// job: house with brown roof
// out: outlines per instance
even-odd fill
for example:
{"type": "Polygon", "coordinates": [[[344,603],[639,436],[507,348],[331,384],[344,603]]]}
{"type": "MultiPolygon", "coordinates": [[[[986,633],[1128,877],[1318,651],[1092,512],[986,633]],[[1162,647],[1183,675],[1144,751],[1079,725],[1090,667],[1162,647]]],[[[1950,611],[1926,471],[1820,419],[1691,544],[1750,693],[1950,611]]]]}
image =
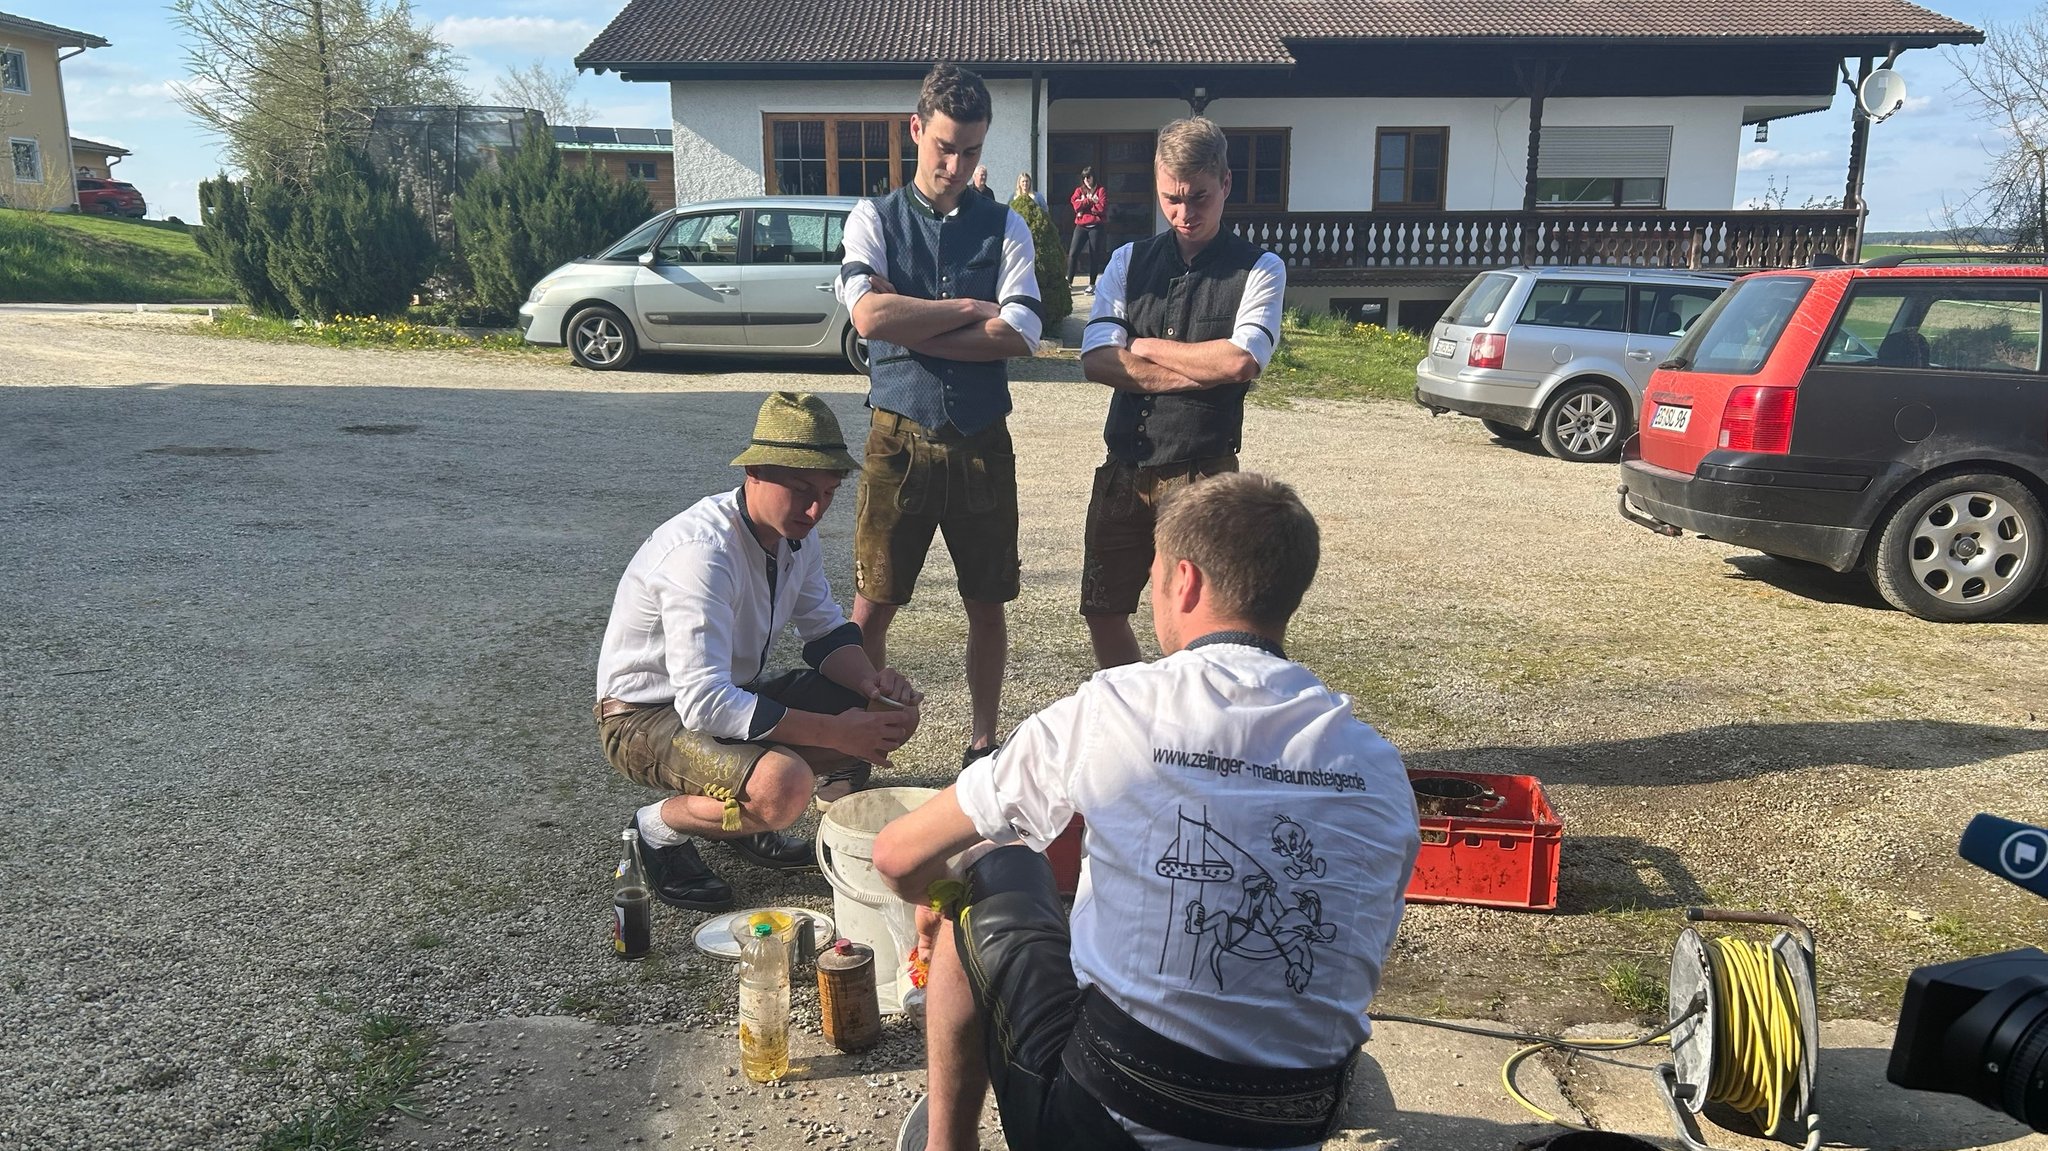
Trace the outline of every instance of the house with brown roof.
{"type": "Polygon", "coordinates": [[[1235,0],[873,0],[633,0],[576,59],[577,67],[670,86],[677,202],[765,194],[875,195],[908,180],[915,163],[907,122],[924,68],[942,58],[974,68],[988,80],[995,112],[983,159],[996,186],[1008,189],[1020,170],[1034,173],[1066,227],[1064,201],[1082,166],[1092,166],[1109,191],[1112,244],[1161,229],[1153,199],[1152,138],[1159,124],[1195,110],[1220,123],[1231,139],[1231,223],[1290,263],[1290,302],[1367,314],[1407,328],[1429,323],[1476,269],[1527,262],[1739,267],[1801,263],[1820,253],[1852,258],[1859,247],[1869,120],[1857,117],[1840,210],[1751,212],[1734,208],[1738,155],[1749,127],[1826,109],[1856,77],[1914,50],[1982,41],[1978,30],[1904,0],[1290,0],[1256,4],[1235,0]]]}
{"type": "Polygon", "coordinates": [[[61,72],[62,62],[89,49],[105,47],[110,43],[102,37],[0,12],[0,137],[5,137],[9,162],[0,167],[0,203],[49,210],[68,210],[75,207],[74,164],[61,72]]]}

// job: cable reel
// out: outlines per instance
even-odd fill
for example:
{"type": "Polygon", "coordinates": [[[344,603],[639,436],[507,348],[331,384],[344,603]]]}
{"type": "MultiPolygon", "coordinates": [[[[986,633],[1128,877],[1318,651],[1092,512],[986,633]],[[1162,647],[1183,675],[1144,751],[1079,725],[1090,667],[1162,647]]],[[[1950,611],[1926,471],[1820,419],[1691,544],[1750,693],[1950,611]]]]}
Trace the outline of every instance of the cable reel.
{"type": "Polygon", "coordinates": [[[1670,1034],[1671,1061],[1656,1067],[1656,1083],[1682,1143],[1692,1151],[1712,1151],[1702,1140],[1694,1116],[1704,1113],[1718,1125],[1817,1151],[1822,1140],[1815,1096],[1819,1044],[1813,934],[1803,922],[1787,914],[1688,908],[1688,921],[1783,926],[1769,945],[1738,937],[1706,937],[1688,925],[1675,942],[1668,981],[1669,1017],[1680,1021],[1670,1034]]]}

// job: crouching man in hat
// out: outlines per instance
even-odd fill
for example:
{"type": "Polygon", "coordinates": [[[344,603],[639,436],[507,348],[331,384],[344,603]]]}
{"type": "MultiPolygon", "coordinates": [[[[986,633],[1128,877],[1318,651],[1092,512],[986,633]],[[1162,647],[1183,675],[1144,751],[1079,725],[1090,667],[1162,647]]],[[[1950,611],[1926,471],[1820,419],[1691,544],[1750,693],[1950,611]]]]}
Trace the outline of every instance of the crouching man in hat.
{"type": "Polygon", "coordinates": [[[831,597],[815,532],[847,474],[858,469],[832,411],[815,395],[778,392],[763,402],[750,446],[731,462],[746,471],[740,488],[704,498],[657,529],[635,554],[619,583],[598,663],[596,716],[607,761],[633,781],[673,794],[635,813],[655,896],[674,906],[707,911],[731,907],[734,892],[698,855],[693,838],[724,840],[750,862],[781,870],[813,865],[812,844],[781,834],[811,802],[866,785],[868,772],[916,732],[921,695],[895,670],[876,670],[864,652],[860,632],[831,597]],[[796,629],[808,668],[767,675],[767,649],[786,625],[796,629]]]}
{"type": "Polygon", "coordinates": [[[1395,936],[1420,835],[1412,793],[1396,750],[1352,715],[1353,704],[1284,653],[1286,631],[1319,563],[1318,526],[1291,489],[1261,475],[1224,474],[1170,494],[1158,519],[1150,592],[1162,660],[1101,671],[1072,695],[1023,722],[996,755],[967,767],[952,788],[885,828],[874,844],[874,864],[903,898],[920,904],[919,921],[933,956],[927,993],[930,1149],[973,1148],[983,1093],[992,1080],[1009,1148],[1312,1147],[1340,1123],[1351,1059],[1370,1031],[1365,1015],[1395,936]],[[1086,816],[1083,869],[1070,923],[1042,852],[1076,814],[1086,816]]]}

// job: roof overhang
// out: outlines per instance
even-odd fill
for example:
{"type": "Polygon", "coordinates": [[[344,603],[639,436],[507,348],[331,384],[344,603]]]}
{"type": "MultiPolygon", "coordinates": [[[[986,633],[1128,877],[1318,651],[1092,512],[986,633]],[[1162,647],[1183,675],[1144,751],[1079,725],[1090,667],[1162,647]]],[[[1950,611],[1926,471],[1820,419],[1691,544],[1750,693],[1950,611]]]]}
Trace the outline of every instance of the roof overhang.
{"type": "Polygon", "coordinates": [[[107,47],[110,42],[104,38],[96,35],[7,14],[0,12],[0,35],[13,33],[51,42],[60,48],[93,49],[107,47]]]}

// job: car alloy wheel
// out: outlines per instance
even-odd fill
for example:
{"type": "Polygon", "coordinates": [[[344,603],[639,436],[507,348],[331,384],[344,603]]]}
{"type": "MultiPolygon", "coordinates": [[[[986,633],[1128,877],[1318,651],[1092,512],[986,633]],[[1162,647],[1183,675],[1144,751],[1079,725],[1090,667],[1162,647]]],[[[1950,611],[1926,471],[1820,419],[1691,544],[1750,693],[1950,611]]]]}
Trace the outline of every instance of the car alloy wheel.
{"type": "Polygon", "coordinates": [[[1541,435],[1544,448],[1555,457],[1571,462],[1598,462],[1612,457],[1625,437],[1628,419],[1618,395],[1606,385],[1590,382],[1579,382],[1563,387],[1547,407],[1543,418],[1541,435]]]}
{"type": "Polygon", "coordinates": [[[1958,475],[1937,480],[1906,501],[1883,526],[1871,570],[1880,594],[1902,610],[1925,619],[1955,621],[1990,619],[2015,607],[2039,581],[2042,559],[2043,512],[2037,499],[2019,482],[1997,474],[1958,475]]]}
{"type": "Polygon", "coordinates": [[[624,316],[609,306],[591,305],[577,312],[567,326],[566,339],[573,357],[578,364],[594,370],[614,370],[626,367],[636,356],[637,344],[624,316]]]}

